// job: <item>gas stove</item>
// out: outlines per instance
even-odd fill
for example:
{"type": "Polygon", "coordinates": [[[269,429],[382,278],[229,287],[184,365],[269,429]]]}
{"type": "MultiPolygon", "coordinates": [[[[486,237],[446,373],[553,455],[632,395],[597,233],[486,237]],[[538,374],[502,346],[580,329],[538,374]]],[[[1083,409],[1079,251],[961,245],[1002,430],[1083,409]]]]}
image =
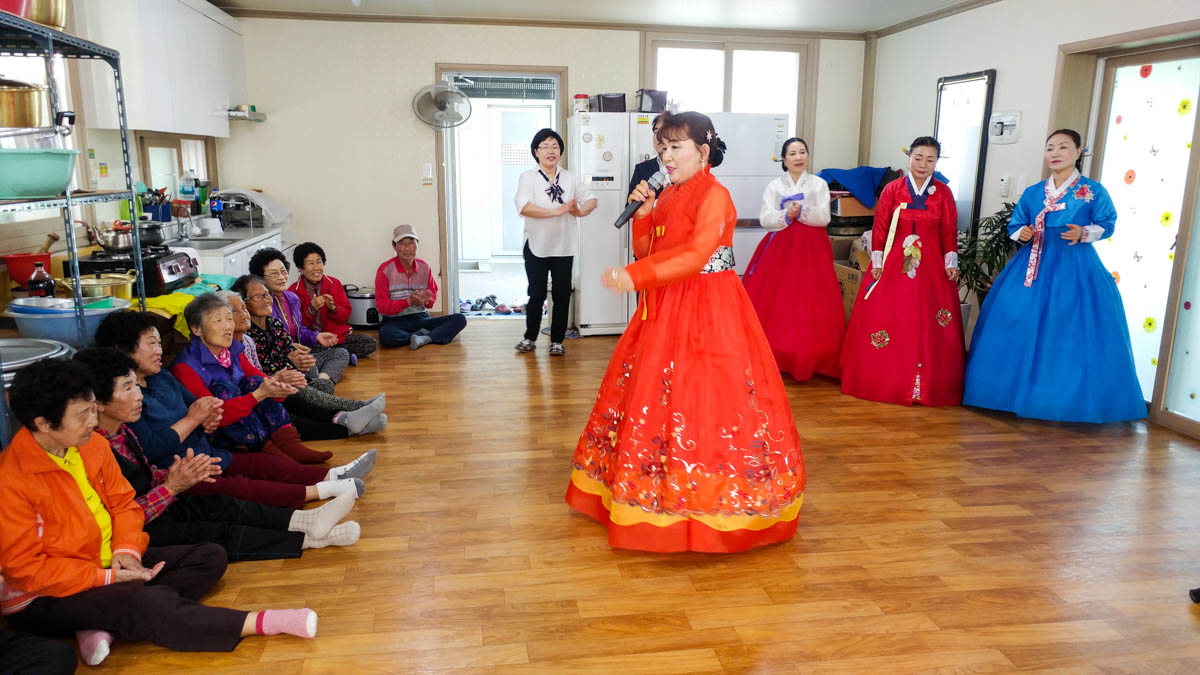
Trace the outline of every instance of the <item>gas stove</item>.
{"type": "MultiPolygon", "coordinates": [[[[188,284],[191,280],[199,275],[197,262],[186,253],[174,251],[165,246],[155,245],[142,247],[142,255],[146,296],[155,296],[168,294],[188,284]]],[[[131,252],[123,253],[112,253],[102,250],[98,250],[79,260],[80,273],[83,275],[116,272],[124,273],[134,268],[133,256],[131,252]]],[[[64,276],[69,275],[69,261],[63,261],[64,276]]]]}

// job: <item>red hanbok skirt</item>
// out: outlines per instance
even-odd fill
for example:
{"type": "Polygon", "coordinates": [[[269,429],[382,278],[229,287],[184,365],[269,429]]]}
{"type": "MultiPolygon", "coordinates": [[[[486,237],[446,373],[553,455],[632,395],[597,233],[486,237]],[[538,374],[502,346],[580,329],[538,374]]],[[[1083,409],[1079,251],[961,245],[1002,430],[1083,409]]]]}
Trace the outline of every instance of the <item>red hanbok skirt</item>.
{"type": "Polygon", "coordinates": [[[779,368],[801,382],[810,379],[814,373],[836,378],[840,375],[839,356],[845,332],[844,306],[837,276],[833,268],[833,255],[831,243],[824,229],[796,223],[780,231],[771,233],[760,242],[747,268],[743,283],[756,311],[779,368]]]}
{"type": "Polygon", "coordinates": [[[898,233],[880,279],[868,298],[873,279],[869,273],[865,275],[851,317],[842,351],[842,392],[859,398],[911,406],[914,402],[930,406],[960,405],[962,400],[965,352],[960,303],[956,283],[947,279],[941,252],[936,244],[937,225],[917,224],[915,235],[928,244],[923,250],[906,244],[907,238],[898,233]]]}
{"type": "Polygon", "coordinates": [[[663,552],[685,551],[734,552],[787,540],[796,530],[805,476],[800,442],[783,382],[755,313],[735,272],[727,271],[697,276],[647,291],[655,314],[644,320],[640,310],[618,343],[599,389],[597,400],[575,450],[567,504],[604,524],[613,547],[663,552]]]}

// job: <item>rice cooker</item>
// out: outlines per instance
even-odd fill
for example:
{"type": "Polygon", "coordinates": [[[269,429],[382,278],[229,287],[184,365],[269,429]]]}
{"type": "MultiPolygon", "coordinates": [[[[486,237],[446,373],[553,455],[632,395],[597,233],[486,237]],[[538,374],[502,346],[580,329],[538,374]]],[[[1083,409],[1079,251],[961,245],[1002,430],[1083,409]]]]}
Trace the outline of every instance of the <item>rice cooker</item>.
{"type": "Polygon", "coordinates": [[[375,304],[375,292],[368,290],[361,290],[357,285],[343,285],[350,303],[351,311],[348,322],[352,326],[360,328],[372,328],[380,325],[380,316],[375,304]]]}

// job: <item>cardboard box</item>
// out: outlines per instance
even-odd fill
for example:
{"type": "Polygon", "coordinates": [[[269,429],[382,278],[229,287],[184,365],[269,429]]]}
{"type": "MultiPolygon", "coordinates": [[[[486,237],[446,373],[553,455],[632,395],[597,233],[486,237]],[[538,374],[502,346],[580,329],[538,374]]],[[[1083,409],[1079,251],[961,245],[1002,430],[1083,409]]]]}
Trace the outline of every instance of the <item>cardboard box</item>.
{"type": "Polygon", "coordinates": [[[866,207],[858,200],[852,196],[846,196],[833,200],[831,207],[831,212],[833,216],[848,217],[874,216],[875,209],[866,207]]]}
{"type": "Polygon", "coordinates": [[[864,276],[863,272],[843,264],[835,263],[834,267],[838,278],[843,300],[845,315],[848,321],[864,276]]]}

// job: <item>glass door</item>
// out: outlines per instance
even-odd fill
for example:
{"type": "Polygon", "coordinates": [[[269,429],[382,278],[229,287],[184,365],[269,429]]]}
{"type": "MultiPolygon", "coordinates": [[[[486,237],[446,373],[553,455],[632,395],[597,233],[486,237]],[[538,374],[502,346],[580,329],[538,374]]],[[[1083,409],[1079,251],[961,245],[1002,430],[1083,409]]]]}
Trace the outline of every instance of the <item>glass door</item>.
{"type": "MultiPolygon", "coordinates": [[[[1180,243],[1187,248],[1178,252],[1183,268],[1182,281],[1179,285],[1180,292],[1175,300],[1171,320],[1174,324],[1170,349],[1166,350],[1165,361],[1166,368],[1165,389],[1162,399],[1162,412],[1166,415],[1180,417],[1200,429],[1200,236],[1189,236],[1180,243]]],[[[1195,191],[1200,185],[1193,183],[1192,235],[1196,221],[1200,216],[1196,209],[1200,203],[1195,198],[1195,191]]],[[[1172,424],[1181,428],[1192,425],[1172,424]]]]}

